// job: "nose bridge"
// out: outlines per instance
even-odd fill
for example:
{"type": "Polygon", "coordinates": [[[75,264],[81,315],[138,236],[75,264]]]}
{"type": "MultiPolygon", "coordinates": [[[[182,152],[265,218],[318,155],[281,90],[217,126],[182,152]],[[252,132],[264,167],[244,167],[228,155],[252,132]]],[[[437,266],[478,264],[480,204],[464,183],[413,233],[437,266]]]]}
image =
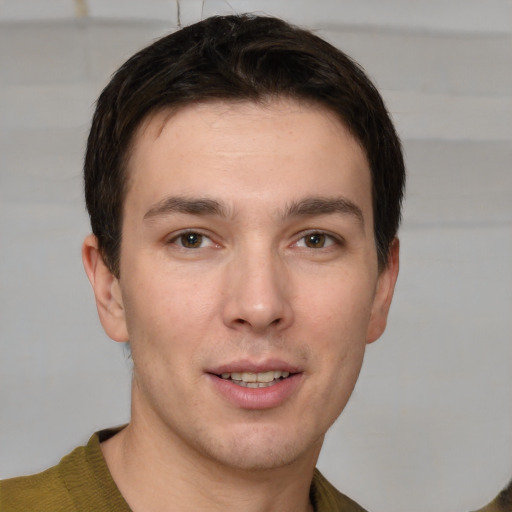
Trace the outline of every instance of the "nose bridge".
{"type": "Polygon", "coordinates": [[[269,244],[259,241],[240,248],[230,264],[228,294],[225,311],[225,320],[230,326],[240,328],[241,326],[257,331],[261,331],[273,326],[277,328],[283,327],[289,323],[292,313],[288,295],[288,285],[285,265],[278,252],[269,244]]]}

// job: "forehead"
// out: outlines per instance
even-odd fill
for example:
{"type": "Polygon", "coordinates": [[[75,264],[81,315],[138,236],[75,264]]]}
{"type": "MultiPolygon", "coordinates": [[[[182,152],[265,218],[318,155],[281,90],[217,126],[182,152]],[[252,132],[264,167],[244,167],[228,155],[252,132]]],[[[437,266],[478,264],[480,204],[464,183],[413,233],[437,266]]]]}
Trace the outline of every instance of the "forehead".
{"type": "Polygon", "coordinates": [[[161,111],[149,117],[139,128],[135,136],[128,165],[128,196],[145,196],[147,201],[156,202],[163,194],[223,197],[234,201],[259,195],[269,200],[268,207],[282,202],[300,200],[302,195],[325,196],[349,191],[364,202],[371,196],[371,181],[368,163],[362,148],[335,114],[319,106],[282,99],[261,104],[249,102],[213,102],[190,105],[174,111],[161,111]]]}

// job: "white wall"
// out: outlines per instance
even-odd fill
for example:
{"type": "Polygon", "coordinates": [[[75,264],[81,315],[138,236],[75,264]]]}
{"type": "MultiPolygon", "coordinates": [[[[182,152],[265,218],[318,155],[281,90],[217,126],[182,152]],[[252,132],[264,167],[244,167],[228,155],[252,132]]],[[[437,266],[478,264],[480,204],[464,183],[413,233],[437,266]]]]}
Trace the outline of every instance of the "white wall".
{"type": "MultiPolygon", "coordinates": [[[[512,475],[512,4],[511,0],[414,0],[251,1],[229,0],[235,11],[260,10],[312,27],[360,61],[381,88],[404,141],[409,175],[402,239],[402,268],[388,332],[369,349],[361,377],[349,406],[329,434],[319,466],[336,485],[372,511],[393,512],[471,511],[492,498],[512,475]]],[[[89,230],[81,193],[82,156],[94,100],[116,67],[133,52],[176,26],[177,16],[174,0],[125,1],[3,0],[0,9],[0,478],[37,471],[57,462],[71,448],[86,441],[93,430],[125,422],[129,415],[129,363],[120,347],[105,337],[97,320],[92,295],[80,262],[80,243],[89,230]]],[[[231,11],[226,1],[182,1],[180,16],[184,24],[214,13],[231,11]]]]}

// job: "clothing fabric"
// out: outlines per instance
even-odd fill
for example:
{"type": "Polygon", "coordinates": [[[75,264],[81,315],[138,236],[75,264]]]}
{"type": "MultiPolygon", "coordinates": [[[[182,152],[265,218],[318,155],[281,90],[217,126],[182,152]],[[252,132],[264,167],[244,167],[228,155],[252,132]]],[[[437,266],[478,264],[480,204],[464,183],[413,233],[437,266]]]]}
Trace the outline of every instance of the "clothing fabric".
{"type": "MultiPolygon", "coordinates": [[[[100,443],[114,435],[120,429],[109,429],[95,433],[86,446],[79,447],[61,460],[59,464],[39,474],[0,481],[0,512],[6,512],[132,512],[114,482],[101,452],[100,443]]],[[[358,504],[339,492],[316,469],[310,490],[310,498],[316,512],[366,512],[358,504]]]]}
{"type": "Polygon", "coordinates": [[[488,504],[484,507],[474,512],[508,512],[512,511],[512,479],[505,488],[488,504]]]}

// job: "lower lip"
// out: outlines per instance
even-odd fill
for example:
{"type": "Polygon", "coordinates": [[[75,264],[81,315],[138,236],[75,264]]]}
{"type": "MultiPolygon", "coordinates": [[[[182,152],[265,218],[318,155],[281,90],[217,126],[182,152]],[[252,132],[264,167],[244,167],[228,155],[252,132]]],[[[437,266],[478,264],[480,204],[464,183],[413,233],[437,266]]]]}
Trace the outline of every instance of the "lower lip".
{"type": "Polygon", "coordinates": [[[260,410],[274,408],[279,406],[289,399],[297,388],[301,380],[302,374],[298,373],[281,380],[274,385],[263,388],[249,388],[240,386],[227,379],[223,379],[213,374],[209,374],[210,379],[216,390],[229,402],[238,408],[254,410],[260,410]]]}

